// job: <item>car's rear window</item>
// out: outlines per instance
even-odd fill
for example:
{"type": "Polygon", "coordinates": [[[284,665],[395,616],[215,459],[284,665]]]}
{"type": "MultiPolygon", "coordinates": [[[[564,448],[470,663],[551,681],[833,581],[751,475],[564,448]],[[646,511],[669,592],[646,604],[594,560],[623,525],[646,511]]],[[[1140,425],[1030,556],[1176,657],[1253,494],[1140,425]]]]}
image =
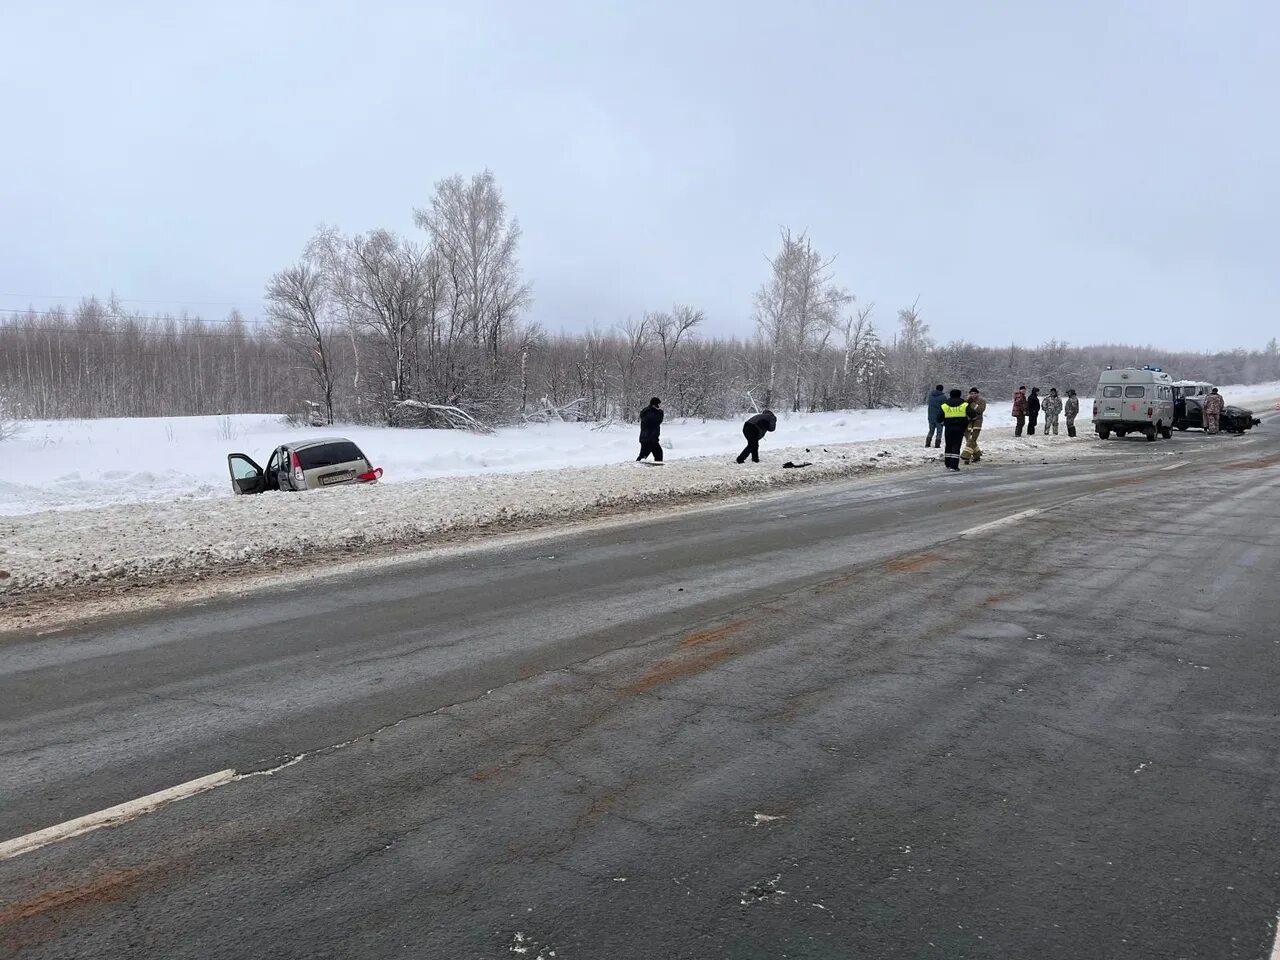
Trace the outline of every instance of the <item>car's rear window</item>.
{"type": "Polygon", "coordinates": [[[1105,386],[1103,389],[1103,397],[1112,398],[1120,397],[1122,393],[1122,388],[1117,385],[1112,386],[1105,386]]]}
{"type": "Polygon", "coordinates": [[[302,448],[295,451],[304,470],[315,469],[337,464],[363,459],[363,455],[358,447],[351,441],[336,441],[302,448]]]}
{"type": "Polygon", "coordinates": [[[1142,386],[1125,386],[1125,396],[1129,398],[1143,398],[1146,394],[1146,388],[1142,386]]]}

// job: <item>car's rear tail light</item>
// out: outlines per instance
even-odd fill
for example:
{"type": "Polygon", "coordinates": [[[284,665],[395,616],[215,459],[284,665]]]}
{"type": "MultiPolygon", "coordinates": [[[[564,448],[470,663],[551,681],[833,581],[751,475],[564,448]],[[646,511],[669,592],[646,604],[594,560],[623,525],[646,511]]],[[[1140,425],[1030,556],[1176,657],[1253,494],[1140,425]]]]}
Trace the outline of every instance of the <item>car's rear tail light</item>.
{"type": "Polygon", "coordinates": [[[1096,418],[1098,414],[1098,406],[1096,402],[1093,405],[1093,416],[1096,418]]]}
{"type": "Polygon", "coordinates": [[[304,484],[305,480],[304,474],[298,454],[295,451],[291,453],[291,461],[293,481],[297,484],[304,484]]]}
{"type": "Polygon", "coordinates": [[[1152,417],[1153,415],[1153,408],[1149,407],[1147,411],[1147,414],[1148,418],[1152,417]]]}
{"type": "Polygon", "coordinates": [[[357,476],[358,481],[371,482],[378,480],[383,474],[383,468],[377,467],[357,476]]]}

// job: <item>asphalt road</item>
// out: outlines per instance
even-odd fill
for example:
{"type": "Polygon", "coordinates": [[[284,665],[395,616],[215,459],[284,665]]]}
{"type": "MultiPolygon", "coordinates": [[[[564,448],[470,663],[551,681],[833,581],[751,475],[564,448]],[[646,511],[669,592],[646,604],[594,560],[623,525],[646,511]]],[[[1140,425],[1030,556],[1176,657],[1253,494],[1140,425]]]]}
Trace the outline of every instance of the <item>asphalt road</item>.
{"type": "Polygon", "coordinates": [[[27,957],[499,958],[1270,957],[1280,901],[1280,446],[1271,421],[1245,439],[1186,434],[1168,442],[1112,441],[1112,457],[1061,464],[1003,466],[830,485],[743,503],[455,553],[67,631],[0,636],[0,841],[227,768],[257,773],[129,822],[0,862],[0,954],[27,957]]]}

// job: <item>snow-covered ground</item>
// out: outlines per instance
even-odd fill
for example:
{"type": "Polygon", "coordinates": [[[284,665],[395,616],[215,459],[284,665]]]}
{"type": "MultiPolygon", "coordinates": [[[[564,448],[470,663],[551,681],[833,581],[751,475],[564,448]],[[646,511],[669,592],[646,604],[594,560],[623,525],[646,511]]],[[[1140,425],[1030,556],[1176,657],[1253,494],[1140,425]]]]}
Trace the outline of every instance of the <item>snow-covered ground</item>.
{"type": "MultiPolygon", "coordinates": [[[[343,424],[321,429],[288,427],[276,414],[220,417],[125,418],[90,420],[26,421],[19,436],[0,447],[0,514],[19,514],[51,509],[79,509],[139,502],[200,499],[231,496],[226,454],[242,451],[262,464],[275,446],[312,437],[339,435],[353,439],[384,472],[384,483],[395,484],[448,476],[521,472],[626,462],[638,452],[636,424],[616,424],[597,429],[592,424],[558,423],[505,428],[487,436],[459,431],[398,429],[343,424]]],[[[780,415],[779,430],[763,440],[764,447],[840,443],[924,435],[922,411],[858,411],[835,413],[780,415]]],[[[738,453],[744,444],[740,421],[669,420],[663,425],[662,440],[668,461],[738,453]]]]}
{"type": "MultiPolygon", "coordinates": [[[[762,464],[737,465],[732,458],[742,444],[738,422],[675,422],[664,426],[663,439],[670,455],[665,467],[635,464],[635,426],[594,430],[588,425],[560,424],[505,430],[493,435],[348,427],[334,429],[358,441],[394,482],[297,494],[230,496],[224,454],[235,449],[264,456],[277,443],[313,433],[286,428],[275,417],[181,418],[32,423],[0,452],[0,598],[64,588],[101,588],[282,564],[306,572],[318,557],[359,557],[372,550],[437,542],[489,530],[512,530],[653,507],[698,502],[794,484],[925,465],[938,470],[938,451],[923,449],[924,416],[918,410],[790,416],[762,442],[762,464]],[[784,469],[786,460],[813,462],[803,470],[784,469]]],[[[1116,446],[1095,439],[1086,428],[1091,401],[1081,400],[1086,429],[1077,437],[1013,437],[1006,401],[992,405],[982,443],[987,462],[1050,462],[1105,454],[1116,446]]],[[[1268,410],[1280,396],[1280,384],[1223,389],[1229,401],[1268,410]]]]}
{"type": "MultiPolygon", "coordinates": [[[[22,421],[20,435],[0,444],[0,516],[56,509],[81,509],[142,502],[204,499],[231,496],[225,454],[242,451],[262,463],[276,445],[309,437],[340,435],[355,440],[373,461],[385,469],[384,483],[396,484],[439,477],[535,471],[626,462],[635,456],[637,427],[630,423],[598,428],[591,424],[559,423],[506,428],[489,435],[437,430],[401,430],[349,424],[320,429],[288,427],[278,415],[22,421]]],[[[924,434],[924,413],[919,409],[780,414],[779,430],[765,439],[764,446],[806,446],[913,437],[924,434]]],[[[661,437],[669,461],[736,454],[742,448],[741,421],[667,420],[661,437]]],[[[1228,402],[1246,405],[1280,397],[1280,383],[1222,388],[1228,402]]],[[[1011,421],[1008,398],[991,399],[986,424],[988,434],[1011,421]]],[[[1088,420],[1092,400],[1081,398],[1082,419],[1088,420]]]]}
{"type": "MultiPolygon", "coordinates": [[[[727,455],[671,461],[661,468],[628,462],[521,473],[494,473],[426,479],[409,483],[346,487],[300,494],[271,492],[255,496],[116,505],[89,510],[56,510],[0,517],[0,599],[28,592],[180,578],[249,565],[264,569],[267,563],[294,565],[299,572],[314,571],[317,556],[364,557],[377,548],[431,543],[483,531],[512,530],[641,509],[711,500],[799,483],[927,465],[942,475],[937,450],[926,451],[920,438],[802,447],[766,446],[761,463],[738,465],[727,455]],[[786,460],[813,462],[804,469],[784,469],[786,460]]],[[[1048,461],[1105,455],[1108,445],[1090,436],[1014,438],[1004,429],[983,442],[985,462],[1048,461]]]]}

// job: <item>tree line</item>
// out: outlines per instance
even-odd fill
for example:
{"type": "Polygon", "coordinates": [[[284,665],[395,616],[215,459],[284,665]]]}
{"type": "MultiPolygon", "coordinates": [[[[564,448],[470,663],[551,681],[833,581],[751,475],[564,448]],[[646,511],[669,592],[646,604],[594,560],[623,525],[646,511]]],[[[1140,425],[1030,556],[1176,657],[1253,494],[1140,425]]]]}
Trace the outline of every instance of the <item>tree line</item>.
{"type": "Polygon", "coordinates": [[[145,314],[115,300],[90,297],[73,306],[13,313],[0,320],[0,415],[45,418],[282,412],[313,423],[347,421],[410,425],[492,424],[544,420],[633,420],[650,395],[660,394],[673,417],[715,418],[767,408],[795,411],[918,405],[931,384],[978,386],[993,397],[1008,396],[1021,383],[1091,391],[1101,367],[1156,364],[1182,378],[1232,383],[1280,379],[1280,352],[1274,338],[1263,351],[1236,350],[1209,354],[1115,345],[1075,347],[1056,340],[1034,347],[989,347],[958,340],[937,342],[916,303],[883,316],[836,281],[835,259],[820,252],[806,234],[784,230],[755,295],[748,336],[706,336],[704,313],[693,304],[675,304],[579,333],[547,333],[524,317],[532,296],[519,264],[520,229],[490,171],[467,178],[451,177],[437,184],[429,205],[415,210],[415,237],[379,228],[355,235],[324,227],[304,245],[300,257],[267,280],[263,318],[145,314]]]}

